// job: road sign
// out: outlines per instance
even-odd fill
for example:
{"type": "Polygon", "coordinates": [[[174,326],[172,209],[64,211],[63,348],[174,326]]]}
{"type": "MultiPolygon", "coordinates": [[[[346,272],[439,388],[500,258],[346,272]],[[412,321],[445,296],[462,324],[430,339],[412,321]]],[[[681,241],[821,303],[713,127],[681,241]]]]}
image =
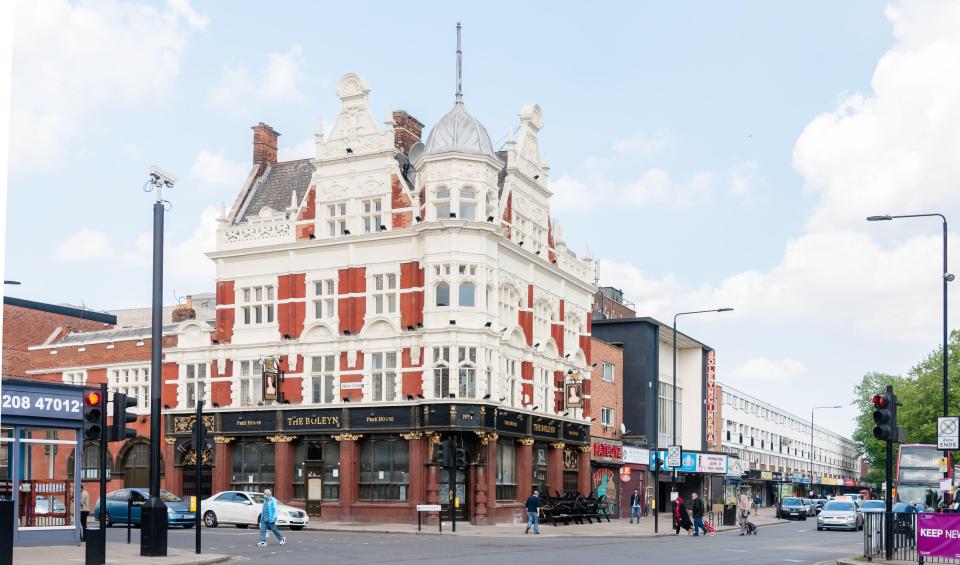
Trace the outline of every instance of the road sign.
{"type": "Polygon", "coordinates": [[[668,446],[667,458],[666,465],[671,468],[676,468],[681,467],[682,463],[682,447],[676,445],[674,446],[668,446]]]}
{"type": "Polygon", "coordinates": [[[937,428],[938,435],[937,438],[937,449],[960,449],[960,417],[938,417],[937,428]]]}

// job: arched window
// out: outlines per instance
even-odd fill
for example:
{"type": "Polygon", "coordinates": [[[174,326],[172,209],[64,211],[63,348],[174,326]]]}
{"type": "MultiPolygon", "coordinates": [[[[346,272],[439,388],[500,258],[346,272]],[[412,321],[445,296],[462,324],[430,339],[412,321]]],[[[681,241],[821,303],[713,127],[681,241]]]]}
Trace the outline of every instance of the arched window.
{"type": "Polygon", "coordinates": [[[436,290],[436,306],[441,307],[445,307],[450,305],[450,291],[449,284],[445,282],[442,282],[437,285],[436,290]]]}
{"type": "MultiPolygon", "coordinates": [[[[101,464],[99,443],[95,442],[85,442],[83,446],[83,455],[81,463],[81,479],[85,481],[99,480],[99,471],[101,464]]],[[[76,450],[75,449],[68,455],[67,466],[67,478],[72,481],[74,477],[74,463],[76,450]]],[[[113,469],[113,460],[108,451],[107,464],[109,469],[113,469]]]]}
{"type": "Polygon", "coordinates": [[[435,207],[437,220],[442,220],[450,218],[450,190],[442,187],[437,193],[435,199],[435,207]]]}
{"type": "Polygon", "coordinates": [[[462,282],[459,287],[459,307],[475,307],[476,286],[471,282],[462,282]]]}
{"type": "Polygon", "coordinates": [[[434,367],[433,371],[434,377],[434,398],[448,398],[450,391],[450,375],[449,371],[450,351],[450,347],[437,347],[433,349],[434,367]]]}
{"type": "Polygon", "coordinates": [[[477,202],[476,197],[476,191],[471,188],[463,188],[460,193],[460,198],[459,217],[466,220],[475,221],[476,217],[477,202]]]}

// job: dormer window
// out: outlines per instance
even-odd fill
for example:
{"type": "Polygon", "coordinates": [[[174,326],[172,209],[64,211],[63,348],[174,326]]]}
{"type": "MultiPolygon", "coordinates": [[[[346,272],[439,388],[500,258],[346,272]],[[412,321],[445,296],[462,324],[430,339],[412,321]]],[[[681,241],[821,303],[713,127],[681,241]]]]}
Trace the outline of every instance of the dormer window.
{"type": "Polygon", "coordinates": [[[476,221],[477,198],[475,189],[470,188],[464,188],[460,191],[459,218],[471,221],[476,221]]]}
{"type": "Polygon", "coordinates": [[[436,193],[435,203],[436,217],[438,220],[442,220],[450,218],[450,189],[442,188],[436,193]]]}

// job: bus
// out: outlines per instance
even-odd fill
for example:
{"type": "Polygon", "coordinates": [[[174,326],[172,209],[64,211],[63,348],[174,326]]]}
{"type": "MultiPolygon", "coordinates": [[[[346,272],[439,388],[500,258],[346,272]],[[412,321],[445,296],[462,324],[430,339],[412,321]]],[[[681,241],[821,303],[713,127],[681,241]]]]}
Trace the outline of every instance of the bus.
{"type": "MultiPolygon", "coordinates": [[[[896,472],[896,497],[895,501],[915,504],[919,503],[931,508],[937,507],[940,500],[940,480],[945,476],[940,466],[942,452],[938,450],[935,445],[925,444],[900,444],[899,449],[896,472]]],[[[948,454],[947,476],[952,478],[952,465],[948,454]]]]}

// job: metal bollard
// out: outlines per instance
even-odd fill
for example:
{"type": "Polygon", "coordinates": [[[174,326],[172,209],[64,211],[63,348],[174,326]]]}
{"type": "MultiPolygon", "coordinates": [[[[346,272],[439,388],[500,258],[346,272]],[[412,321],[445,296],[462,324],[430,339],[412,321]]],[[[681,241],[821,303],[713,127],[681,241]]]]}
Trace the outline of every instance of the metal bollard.
{"type": "Polygon", "coordinates": [[[13,500],[0,500],[0,565],[12,565],[13,561],[14,513],[14,505],[13,500]]]}
{"type": "Polygon", "coordinates": [[[102,541],[105,534],[104,530],[98,528],[94,530],[88,529],[86,533],[87,537],[85,559],[85,565],[103,565],[105,562],[104,545],[102,541]]]}

